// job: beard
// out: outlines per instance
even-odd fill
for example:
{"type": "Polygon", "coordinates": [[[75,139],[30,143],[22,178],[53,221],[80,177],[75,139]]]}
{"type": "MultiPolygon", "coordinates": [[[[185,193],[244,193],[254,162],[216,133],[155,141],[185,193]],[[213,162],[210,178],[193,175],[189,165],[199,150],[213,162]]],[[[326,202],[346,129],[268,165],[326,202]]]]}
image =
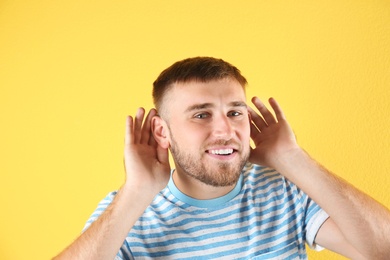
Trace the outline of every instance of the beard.
{"type": "MultiPolygon", "coordinates": [[[[233,186],[238,180],[242,170],[249,158],[249,150],[243,154],[239,154],[240,158],[236,163],[222,161],[217,163],[209,163],[207,164],[202,162],[202,158],[208,154],[202,154],[197,158],[192,154],[188,153],[185,148],[183,149],[180,147],[171,135],[171,145],[170,150],[174,159],[176,166],[180,168],[186,174],[196,179],[205,184],[217,187],[233,186]]],[[[232,142],[221,140],[213,143],[212,145],[228,145],[232,142]]],[[[241,148],[240,151],[244,151],[241,148]]]]}

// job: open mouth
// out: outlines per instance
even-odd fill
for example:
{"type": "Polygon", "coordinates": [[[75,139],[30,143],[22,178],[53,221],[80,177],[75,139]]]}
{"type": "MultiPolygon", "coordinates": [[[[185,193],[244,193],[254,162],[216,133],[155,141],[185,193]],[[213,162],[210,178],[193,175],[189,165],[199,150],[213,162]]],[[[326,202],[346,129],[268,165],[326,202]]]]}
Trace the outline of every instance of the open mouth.
{"type": "Polygon", "coordinates": [[[218,155],[227,156],[233,154],[236,150],[229,148],[227,149],[222,149],[208,150],[207,152],[214,155],[218,155]]]}

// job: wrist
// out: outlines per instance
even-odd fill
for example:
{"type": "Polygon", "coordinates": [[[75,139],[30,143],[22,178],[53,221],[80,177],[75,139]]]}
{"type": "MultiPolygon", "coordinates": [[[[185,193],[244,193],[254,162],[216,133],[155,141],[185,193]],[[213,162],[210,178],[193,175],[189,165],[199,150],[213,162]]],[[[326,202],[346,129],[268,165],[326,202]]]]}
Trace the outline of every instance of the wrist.
{"type": "Polygon", "coordinates": [[[304,156],[306,154],[304,150],[300,147],[298,145],[296,146],[290,148],[290,149],[273,153],[274,154],[270,154],[268,159],[269,165],[273,168],[277,170],[279,170],[282,168],[290,166],[293,162],[299,158],[304,156]]]}
{"type": "Polygon", "coordinates": [[[290,177],[286,175],[290,175],[294,172],[294,169],[298,169],[301,165],[302,167],[305,161],[306,162],[309,157],[305,151],[301,148],[298,146],[296,147],[291,149],[285,152],[273,157],[271,160],[272,162],[272,167],[287,177],[290,177]]]}
{"type": "Polygon", "coordinates": [[[121,188],[122,191],[127,194],[131,194],[133,198],[147,201],[151,202],[161,189],[158,185],[156,185],[152,182],[150,183],[146,181],[139,181],[132,179],[126,178],[125,182],[124,183],[121,188]]]}
{"type": "MultiPolygon", "coordinates": [[[[289,180],[306,192],[310,196],[311,192],[308,190],[312,190],[316,184],[321,183],[318,181],[328,175],[317,162],[313,159],[301,148],[290,151],[282,156],[278,158],[274,168],[289,180]]],[[[322,187],[318,187],[315,189],[320,190],[322,187]]]]}

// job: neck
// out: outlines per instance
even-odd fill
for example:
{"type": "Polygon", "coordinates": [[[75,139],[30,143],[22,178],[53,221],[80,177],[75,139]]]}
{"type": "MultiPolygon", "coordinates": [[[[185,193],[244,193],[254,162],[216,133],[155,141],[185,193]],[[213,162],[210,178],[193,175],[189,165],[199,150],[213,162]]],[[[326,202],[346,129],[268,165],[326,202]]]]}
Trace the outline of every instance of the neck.
{"type": "Polygon", "coordinates": [[[195,199],[202,200],[206,200],[218,198],[223,196],[227,194],[235,188],[236,183],[229,186],[217,187],[206,184],[192,177],[185,173],[180,172],[176,169],[173,173],[173,180],[176,186],[180,191],[186,195],[195,199]]]}

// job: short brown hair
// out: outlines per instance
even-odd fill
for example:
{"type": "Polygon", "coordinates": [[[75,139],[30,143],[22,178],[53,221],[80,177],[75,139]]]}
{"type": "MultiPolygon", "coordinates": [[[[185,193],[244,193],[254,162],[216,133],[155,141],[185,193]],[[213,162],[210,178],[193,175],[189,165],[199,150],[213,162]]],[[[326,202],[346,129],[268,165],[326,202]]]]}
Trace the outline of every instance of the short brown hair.
{"type": "Polygon", "coordinates": [[[175,63],[163,71],[153,83],[153,101],[158,111],[160,108],[164,94],[175,83],[183,83],[193,81],[207,82],[227,78],[231,78],[236,80],[241,84],[244,89],[247,84],[247,80],[242,76],[240,70],[224,60],[210,57],[195,57],[182,60],[175,63]]]}

